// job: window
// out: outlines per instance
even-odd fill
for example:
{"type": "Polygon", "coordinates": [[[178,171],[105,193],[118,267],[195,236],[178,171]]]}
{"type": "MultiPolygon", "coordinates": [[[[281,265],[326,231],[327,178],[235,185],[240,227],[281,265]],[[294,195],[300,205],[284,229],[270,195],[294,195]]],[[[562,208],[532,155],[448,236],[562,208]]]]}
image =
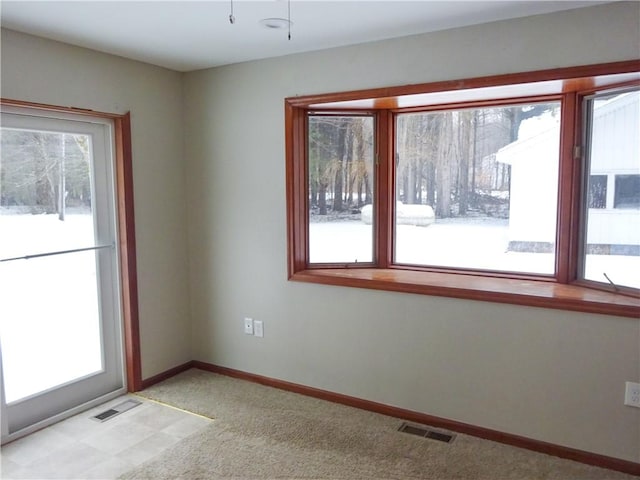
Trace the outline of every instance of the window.
{"type": "Polygon", "coordinates": [[[360,222],[362,211],[366,212],[374,196],[373,126],[375,121],[372,116],[322,115],[308,115],[308,135],[307,140],[309,212],[309,263],[371,263],[373,259],[373,230],[370,215],[360,222]]]}
{"type": "Polygon", "coordinates": [[[584,99],[586,161],[589,177],[589,207],[584,218],[587,233],[583,237],[582,267],[579,277],[592,282],[606,282],[615,288],[628,287],[640,289],[640,170],[640,91],[637,87],[609,90],[588,96],[584,99]],[[592,191],[599,191],[598,210],[592,207],[592,191]],[[594,177],[600,186],[594,187],[594,177]]]}
{"type": "Polygon", "coordinates": [[[286,99],[289,276],[292,280],[634,316],[640,315],[640,281],[628,280],[640,267],[640,233],[638,127],[640,63],[636,61],[439,83],[286,99]],[[592,239],[599,220],[611,238],[605,242],[592,239]],[[598,214],[630,214],[622,221],[607,217],[595,221],[598,214]],[[620,111],[620,98],[636,106],[620,111]],[[605,262],[605,275],[591,273],[605,262]]]}
{"type": "MultiPolygon", "coordinates": [[[[614,208],[623,209],[640,209],[640,174],[634,174],[630,175],[615,175],[615,185],[614,208]]],[[[639,158],[636,151],[636,160],[639,158]]]]}
{"type": "Polygon", "coordinates": [[[560,101],[467,109],[397,114],[395,125],[396,162],[395,167],[396,187],[394,261],[399,264],[553,275],[556,231],[560,101]]]}
{"type": "Polygon", "coordinates": [[[606,208],[607,190],[607,175],[590,175],[588,182],[588,208],[602,209],[606,208]]]}

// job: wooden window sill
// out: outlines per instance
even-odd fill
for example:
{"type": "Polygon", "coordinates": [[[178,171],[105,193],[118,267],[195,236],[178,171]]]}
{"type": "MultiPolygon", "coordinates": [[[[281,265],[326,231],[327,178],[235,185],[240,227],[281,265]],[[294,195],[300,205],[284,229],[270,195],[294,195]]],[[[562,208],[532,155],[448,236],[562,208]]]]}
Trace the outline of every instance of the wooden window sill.
{"type": "Polygon", "coordinates": [[[613,315],[640,319],[640,299],[612,292],[601,291],[580,286],[541,281],[484,277],[471,275],[414,271],[394,269],[362,268],[304,269],[293,274],[289,280],[330,285],[345,286],[419,294],[521,305],[613,315]]]}

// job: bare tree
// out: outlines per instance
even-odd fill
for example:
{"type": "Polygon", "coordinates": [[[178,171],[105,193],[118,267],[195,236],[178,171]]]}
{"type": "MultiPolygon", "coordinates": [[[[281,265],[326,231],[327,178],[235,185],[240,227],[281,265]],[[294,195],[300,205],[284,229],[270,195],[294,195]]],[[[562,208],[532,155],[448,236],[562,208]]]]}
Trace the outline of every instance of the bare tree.
{"type": "Polygon", "coordinates": [[[78,205],[89,205],[91,200],[90,162],[89,151],[89,138],[85,135],[79,135],[7,129],[2,129],[2,161],[0,165],[1,186],[0,190],[2,205],[27,207],[34,213],[58,214],[60,220],[64,220],[67,203],[71,201],[78,205]]]}
{"type": "Polygon", "coordinates": [[[474,146],[472,140],[472,132],[474,120],[474,113],[470,110],[465,110],[458,113],[458,145],[459,159],[458,182],[458,215],[466,215],[469,205],[469,169],[470,161],[473,157],[473,152],[474,146]]]}
{"type": "Polygon", "coordinates": [[[437,217],[442,218],[446,218],[451,216],[451,211],[452,169],[455,168],[456,150],[457,142],[454,142],[453,112],[442,112],[439,117],[439,139],[437,152],[436,181],[437,188],[436,195],[436,205],[435,212],[437,217]]]}

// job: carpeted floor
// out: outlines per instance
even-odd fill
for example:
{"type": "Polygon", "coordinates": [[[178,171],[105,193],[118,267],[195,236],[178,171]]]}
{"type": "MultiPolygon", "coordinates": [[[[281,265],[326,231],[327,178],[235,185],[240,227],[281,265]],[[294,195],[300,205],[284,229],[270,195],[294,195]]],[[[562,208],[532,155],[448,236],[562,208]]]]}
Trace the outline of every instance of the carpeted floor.
{"type": "Polygon", "coordinates": [[[124,479],[252,479],[330,479],[334,480],[415,479],[443,480],[456,479],[526,480],[537,479],[588,480],[592,479],[639,480],[631,476],[460,434],[449,444],[397,432],[401,420],[198,370],[192,369],[143,391],[142,396],[216,419],[210,427],[184,440],[161,456],[120,477],[124,479]]]}

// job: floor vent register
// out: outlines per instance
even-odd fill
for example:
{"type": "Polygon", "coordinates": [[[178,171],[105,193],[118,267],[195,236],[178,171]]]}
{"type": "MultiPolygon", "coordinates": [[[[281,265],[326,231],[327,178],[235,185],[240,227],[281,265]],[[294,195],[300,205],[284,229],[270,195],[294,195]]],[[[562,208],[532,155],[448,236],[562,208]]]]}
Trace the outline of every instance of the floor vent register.
{"type": "Polygon", "coordinates": [[[90,418],[99,422],[104,422],[113,418],[118,415],[134,408],[141,404],[141,402],[133,399],[129,399],[102,412],[90,418]]]}
{"type": "Polygon", "coordinates": [[[422,426],[412,425],[407,423],[403,423],[398,430],[401,432],[410,434],[443,442],[447,443],[451,443],[455,439],[455,435],[445,432],[433,430],[422,426]]]}

